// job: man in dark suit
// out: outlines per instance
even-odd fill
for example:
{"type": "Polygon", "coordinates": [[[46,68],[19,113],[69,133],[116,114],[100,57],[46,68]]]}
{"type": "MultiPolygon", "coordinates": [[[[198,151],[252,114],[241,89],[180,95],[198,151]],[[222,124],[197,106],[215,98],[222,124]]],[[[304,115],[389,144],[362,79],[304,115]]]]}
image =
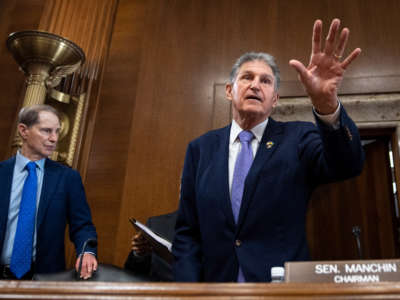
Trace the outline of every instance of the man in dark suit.
{"type": "MultiPolygon", "coordinates": [[[[85,241],[97,238],[96,231],[91,219],[90,209],[87,203],[83,185],[79,173],[74,170],[48,159],[56,147],[60,130],[60,120],[57,112],[53,107],[46,105],[34,105],[22,109],[19,115],[18,132],[22,140],[22,146],[15,156],[6,161],[0,163],[0,240],[0,272],[0,279],[30,279],[34,273],[50,273],[65,270],[65,260],[64,239],[66,226],[68,222],[70,239],[75,245],[77,253],[81,253],[85,241]]],[[[97,267],[96,248],[90,248],[83,256],[81,277],[87,279],[97,267]]],[[[76,268],[78,268],[80,257],[76,261],[76,268]]]]}
{"type": "Polygon", "coordinates": [[[272,56],[265,53],[247,53],[238,59],[231,72],[230,81],[226,86],[226,98],[232,102],[233,123],[224,128],[209,132],[191,142],[188,147],[183,170],[180,200],[173,250],[175,261],[173,268],[176,281],[239,282],[270,281],[270,269],[274,266],[283,266],[285,261],[305,260],[309,258],[305,229],[305,219],[308,201],[313,190],[318,184],[347,178],[358,175],[362,169],[364,156],[357,128],[338,101],[337,89],[346,68],[360,53],[361,49],[355,49],[346,59],[341,60],[350,31],[344,28],[338,38],[340,21],[336,19],[332,21],[324,47],[322,47],[322,23],[319,19],[314,23],[312,53],[308,68],[295,59],[289,62],[296,70],[312,103],[317,125],[307,122],[278,122],[269,117],[278,100],[279,70],[272,56]]]}
{"type": "MultiPolygon", "coordinates": [[[[141,232],[138,232],[132,239],[132,249],[125,263],[125,268],[136,274],[141,275],[148,276],[150,281],[173,281],[172,267],[171,264],[153,252],[149,243],[141,232]]],[[[173,240],[175,233],[175,228],[177,213],[175,210],[174,212],[157,216],[150,217],[146,224],[153,231],[163,238],[171,242],[173,240]]]]}

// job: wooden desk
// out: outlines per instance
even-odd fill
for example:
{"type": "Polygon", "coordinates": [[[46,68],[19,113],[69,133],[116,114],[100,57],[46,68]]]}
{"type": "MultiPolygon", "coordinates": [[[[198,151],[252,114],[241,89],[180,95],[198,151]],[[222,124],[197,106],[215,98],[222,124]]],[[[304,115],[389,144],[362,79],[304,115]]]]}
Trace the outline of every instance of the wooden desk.
{"type": "Polygon", "coordinates": [[[349,284],[291,283],[272,284],[268,283],[246,283],[242,284],[230,283],[213,284],[203,283],[196,284],[178,283],[118,283],[96,282],[50,282],[28,281],[0,281],[0,299],[247,299],[373,299],[400,299],[400,283],[349,284]]]}

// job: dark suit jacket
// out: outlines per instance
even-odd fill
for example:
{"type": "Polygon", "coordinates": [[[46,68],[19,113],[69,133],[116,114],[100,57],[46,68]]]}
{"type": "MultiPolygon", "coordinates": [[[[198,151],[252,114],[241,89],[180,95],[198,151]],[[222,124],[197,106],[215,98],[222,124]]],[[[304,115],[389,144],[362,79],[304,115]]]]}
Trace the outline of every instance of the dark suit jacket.
{"type": "MultiPolygon", "coordinates": [[[[149,275],[149,280],[156,281],[173,281],[172,267],[169,263],[154,253],[144,257],[135,256],[133,252],[131,251],[125,263],[125,268],[130,270],[136,274],[145,275],[149,275]]],[[[159,235],[169,241],[173,240],[175,233],[174,227],[176,223],[177,211],[171,212],[173,213],[150,217],[147,222],[147,226],[159,235]]]]}
{"type": "Polygon", "coordinates": [[[316,185],[357,175],[362,171],[364,155],[356,126],[342,109],[340,115],[340,129],[334,130],[317,120],[318,127],[308,122],[277,122],[270,118],[252,165],[246,179],[243,197],[237,226],[234,222],[229,192],[228,173],[228,161],[230,126],[207,133],[189,144],[185,160],[182,178],[181,195],[173,249],[175,259],[174,273],[176,281],[195,281],[224,282],[237,280],[239,263],[247,280],[251,282],[270,281],[270,270],[272,266],[282,266],[286,261],[307,260],[309,257],[305,231],[305,218],[309,198],[316,185]]]}
{"type": "MultiPolygon", "coordinates": [[[[83,185],[79,173],[72,169],[55,162],[47,158],[44,167],[45,171],[37,216],[37,236],[36,251],[35,272],[40,273],[49,273],[61,271],[65,269],[65,258],[64,241],[66,225],[69,224],[69,232],[71,241],[73,242],[78,253],[80,252],[84,242],[89,238],[97,238],[95,227],[92,223],[90,210],[87,203],[83,185]]],[[[0,252],[3,247],[7,222],[10,197],[13,173],[15,162],[15,157],[0,163],[0,252]]],[[[96,249],[89,249],[87,250],[96,253],[96,249]]]]}

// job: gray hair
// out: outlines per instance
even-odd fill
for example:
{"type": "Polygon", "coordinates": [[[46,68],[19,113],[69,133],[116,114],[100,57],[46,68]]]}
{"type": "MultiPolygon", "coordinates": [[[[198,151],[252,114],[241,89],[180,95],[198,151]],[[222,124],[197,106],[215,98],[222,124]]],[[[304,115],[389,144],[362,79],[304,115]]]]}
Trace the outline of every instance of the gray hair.
{"type": "Polygon", "coordinates": [[[235,63],[232,68],[230,75],[230,83],[233,83],[236,79],[237,74],[240,68],[244,63],[258,60],[262,61],[268,65],[271,69],[275,78],[275,90],[279,90],[278,89],[280,85],[280,71],[273,56],[267,53],[259,52],[247,52],[237,59],[235,63]]]}
{"type": "Polygon", "coordinates": [[[60,117],[59,113],[56,109],[49,105],[43,104],[38,104],[34,105],[28,106],[22,108],[19,113],[18,116],[18,123],[20,123],[24,124],[28,127],[30,127],[38,123],[39,121],[39,113],[43,111],[46,111],[52,113],[57,116],[57,117],[60,122],[60,117]]]}

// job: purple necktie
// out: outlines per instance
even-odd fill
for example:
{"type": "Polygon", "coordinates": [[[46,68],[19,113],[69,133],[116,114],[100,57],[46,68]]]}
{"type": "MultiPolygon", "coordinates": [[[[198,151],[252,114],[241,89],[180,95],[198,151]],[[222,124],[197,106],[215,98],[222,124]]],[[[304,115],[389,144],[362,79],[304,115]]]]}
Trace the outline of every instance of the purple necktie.
{"type": "MultiPolygon", "coordinates": [[[[232,207],[235,223],[237,224],[243,193],[245,180],[251,166],[253,159],[253,155],[251,145],[251,141],[255,135],[250,131],[242,131],[239,135],[239,139],[241,143],[241,150],[237,157],[235,165],[232,183],[232,193],[231,197],[232,207]]],[[[239,267],[239,271],[237,281],[240,282],[245,282],[244,276],[240,266],[239,267]]]]}

